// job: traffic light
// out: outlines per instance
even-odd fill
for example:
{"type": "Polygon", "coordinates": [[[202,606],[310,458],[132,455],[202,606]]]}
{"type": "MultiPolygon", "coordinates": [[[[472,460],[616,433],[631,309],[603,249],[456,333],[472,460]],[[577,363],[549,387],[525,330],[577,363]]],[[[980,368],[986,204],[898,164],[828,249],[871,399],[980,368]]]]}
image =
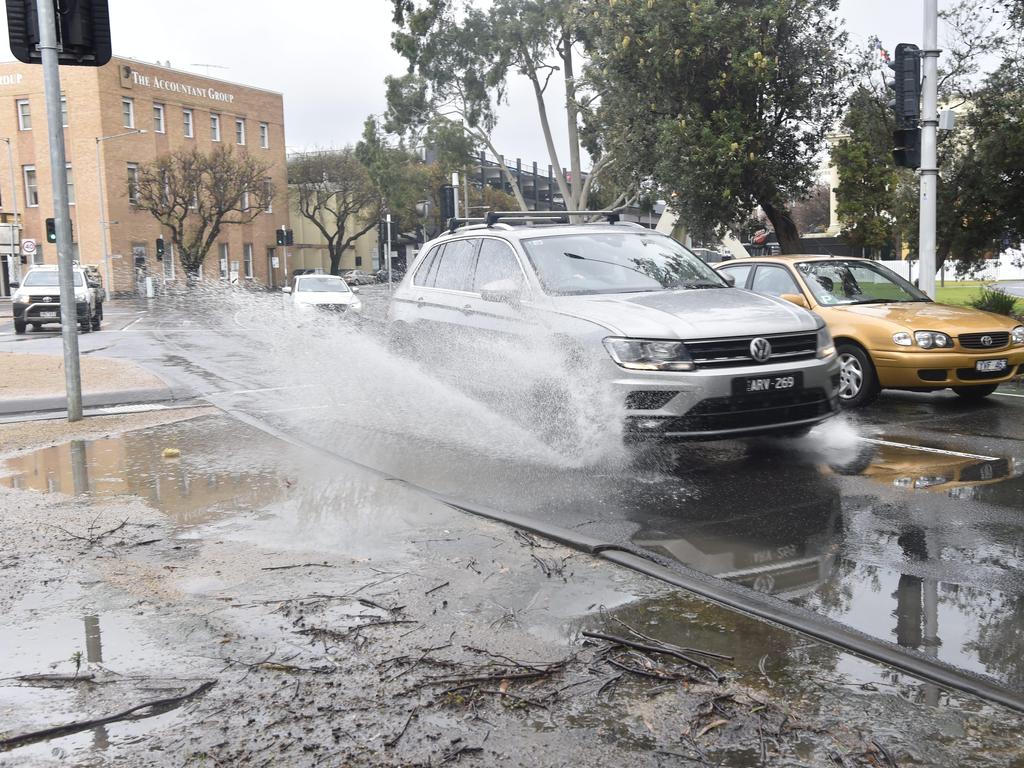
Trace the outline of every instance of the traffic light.
{"type": "Polygon", "coordinates": [[[898,129],[893,133],[894,147],[892,151],[895,164],[900,167],[919,169],[921,161],[921,129],[915,128],[898,129]]]}
{"type": "MultiPolygon", "coordinates": [[[[56,32],[58,47],[58,64],[63,65],[91,66],[98,67],[108,63],[111,57],[111,42],[108,0],[75,0],[69,3],[64,0],[56,9],[56,32]]],[[[6,0],[10,47],[13,54],[21,62],[32,64],[41,63],[37,0],[6,0]]]]}
{"type": "Polygon", "coordinates": [[[894,71],[893,79],[885,83],[893,92],[894,98],[889,102],[889,106],[893,111],[896,122],[896,129],[893,135],[894,148],[893,155],[896,166],[915,168],[920,166],[920,132],[919,128],[921,88],[921,63],[918,46],[912,44],[902,43],[896,46],[894,60],[887,65],[894,71]]]}
{"type": "Polygon", "coordinates": [[[446,222],[450,219],[455,217],[455,188],[451,185],[445,185],[441,187],[440,201],[441,215],[442,222],[446,222]]]}
{"type": "Polygon", "coordinates": [[[293,245],[293,231],[289,228],[285,233],[285,245],[293,245]]]}
{"type": "Polygon", "coordinates": [[[47,242],[52,243],[56,243],[57,239],[55,223],[55,218],[47,218],[45,221],[47,242]]]}
{"type": "Polygon", "coordinates": [[[286,229],[282,227],[276,230],[276,245],[281,246],[286,245],[286,229]]]}
{"type": "Polygon", "coordinates": [[[165,244],[162,235],[156,239],[155,248],[156,260],[159,262],[163,261],[164,254],[165,250],[165,244]]]}

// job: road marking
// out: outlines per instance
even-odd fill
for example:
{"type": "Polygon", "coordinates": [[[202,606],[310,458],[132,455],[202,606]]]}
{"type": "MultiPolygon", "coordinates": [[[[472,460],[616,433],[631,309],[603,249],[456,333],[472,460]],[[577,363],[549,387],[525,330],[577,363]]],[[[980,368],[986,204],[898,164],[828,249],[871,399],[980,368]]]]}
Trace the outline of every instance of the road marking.
{"type": "Polygon", "coordinates": [[[138,317],[123,328],[119,330],[123,331],[127,330],[133,325],[139,322],[142,318],[143,317],[138,317]]]}
{"type": "Polygon", "coordinates": [[[883,446],[900,448],[922,452],[940,454],[963,458],[974,459],[988,461],[997,461],[1001,457],[996,457],[953,451],[890,441],[873,438],[861,437],[861,441],[883,446]]]}
{"type": "Polygon", "coordinates": [[[247,394],[286,390],[291,391],[304,388],[311,388],[315,385],[299,385],[297,386],[287,386],[271,387],[241,390],[223,390],[207,393],[207,396],[212,395],[230,395],[247,394]]]}
{"type": "Polygon", "coordinates": [[[999,396],[1010,397],[1020,398],[1024,398],[1024,394],[1018,394],[1003,392],[995,392],[994,394],[999,396]]]}

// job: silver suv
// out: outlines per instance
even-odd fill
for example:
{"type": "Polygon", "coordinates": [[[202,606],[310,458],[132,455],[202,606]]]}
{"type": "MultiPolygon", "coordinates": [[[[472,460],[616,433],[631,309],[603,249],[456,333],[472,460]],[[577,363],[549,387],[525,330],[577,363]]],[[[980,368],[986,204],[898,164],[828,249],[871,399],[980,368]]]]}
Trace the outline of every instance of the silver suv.
{"type": "MultiPolygon", "coordinates": [[[[17,289],[12,297],[13,320],[16,334],[25,334],[28,324],[37,329],[46,324],[61,324],[59,273],[56,265],[39,265],[31,268],[23,277],[20,283],[11,283],[17,289]]],[[[73,275],[77,322],[82,333],[100,329],[102,320],[102,305],[97,301],[98,292],[90,283],[84,270],[76,265],[73,269],[73,275]]]]}
{"type": "Polygon", "coordinates": [[[836,413],[839,366],[830,334],[821,318],[786,301],[737,289],[675,240],[634,224],[618,222],[615,212],[608,212],[608,222],[572,225],[531,214],[490,214],[480,223],[457,227],[426,244],[395,292],[389,312],[389,335],[397,346],[433,360],[460,349],[458,379],[472,386],[478,368],[509,383],[525,376],[518,369],[527,356],[490,353],[502,343],[513,340],[530,354],[541,356],[539,338],[553,338],[580,386],[597,380],[611,392],[627,438],[712,439],[767,433],[799,436],[836,413]]]}

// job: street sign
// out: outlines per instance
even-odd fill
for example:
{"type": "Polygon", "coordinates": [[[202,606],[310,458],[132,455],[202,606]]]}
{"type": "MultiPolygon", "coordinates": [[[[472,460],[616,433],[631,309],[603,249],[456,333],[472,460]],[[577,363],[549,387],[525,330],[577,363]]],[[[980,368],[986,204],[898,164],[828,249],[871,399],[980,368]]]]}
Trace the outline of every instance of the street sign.
{"type": "Polygon", "coordinates": [[[23,239],[21,242],[21,252],[26,256],[33,256],[37,250],[37,242],[33,239],[23,239]]]}

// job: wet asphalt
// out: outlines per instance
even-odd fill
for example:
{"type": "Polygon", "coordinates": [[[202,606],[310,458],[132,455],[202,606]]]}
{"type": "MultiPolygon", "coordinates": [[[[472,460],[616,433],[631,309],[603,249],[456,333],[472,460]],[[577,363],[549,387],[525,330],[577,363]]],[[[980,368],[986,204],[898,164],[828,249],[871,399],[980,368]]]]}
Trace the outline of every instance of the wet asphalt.
{"type": "MultiPolygon", "coordinates": [[[[104,331],[80,336],[82,351],[132,359],[167,379],[173,387],[210,397],[215,404],[267,421],[342,456],[450,496],[555,523],[605,541],[632,546],[829,617],[871,635],[989,677],[1024,692],[1024,388],[1007,385],[983,403],[965,404],[951,393],[885,393],[869,408],[840,416],[799,441],[724,441],[654,449],[628,459],[596,465],[577,465],[510,445],[522,437],[504,435],[492,424],[480,425],[486,433],[448,431],[421,414],[428,427],[415,428],[416,408],[403,403],[401,420],[380,417],[400,409],[388,399],[388,372],[366,374],[369,395],[324,398],[333,385],[318,372],[305,380],[290,369],[285,383],[263,340],[274,331],[263,318],[234,318],[215,327],[154,302],[120,302],[109,306],[104,331]]],[[[60,353],[60,336],[49,331],[14,337],[8,321],[0,325],[0,351],[60,353]]]]}

